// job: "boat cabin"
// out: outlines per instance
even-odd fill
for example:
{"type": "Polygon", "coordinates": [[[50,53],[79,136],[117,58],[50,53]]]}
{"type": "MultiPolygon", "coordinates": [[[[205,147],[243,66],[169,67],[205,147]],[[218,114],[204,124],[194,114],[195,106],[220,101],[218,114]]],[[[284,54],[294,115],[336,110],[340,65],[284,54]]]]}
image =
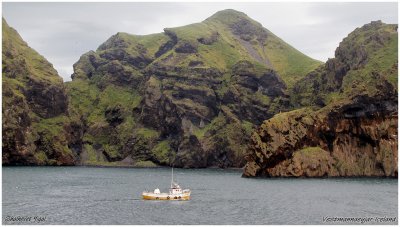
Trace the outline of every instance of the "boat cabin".
{"type": "Polygon", "coordinates": [[[172,186],[169,191],[171,195],[172,194],[180,194],[182,193],[182,189],[181,188],[178,184],[174,183],[172,183],[172,186]]]}

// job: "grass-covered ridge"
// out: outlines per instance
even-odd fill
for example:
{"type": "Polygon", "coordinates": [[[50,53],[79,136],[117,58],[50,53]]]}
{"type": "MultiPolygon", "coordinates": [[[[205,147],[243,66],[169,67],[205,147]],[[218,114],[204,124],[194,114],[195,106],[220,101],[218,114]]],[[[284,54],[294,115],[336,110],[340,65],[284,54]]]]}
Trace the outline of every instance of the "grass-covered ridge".
{"type": "Polygon", "coordinates": [[[68,126],[70,122],[67,111],[67,99],[64,86],[61,78],[51,64],[42,56],[30,47],[13,28],[11,28],[3,17],[2,22],[2,110],[3,121],[2,123],[3,133],[3,164],[8,165],[33,164],[36,165],[72,165],[74,162],[74,155],[68,146],[68,126]]]}
{"type": "Polygon", "coordinates": [[[29,77],[33,80],[38,80],[39,82],[62,84],[62,78],[58,75],[56,70],[53,68],[52,64],[48,62],[45,58],[33,49],[28,46],[28,45],[15,30],[8,25],[4,18],[2,18],[2,27],[3,31],[2,42],[4,51],[3,52],[3,73],[5,68],[10,67],[20,67],[25,73],[18,74],[18,78],[22,83],[22,81],[27,82],[25,77],[29,77]],[[19,65],[16,65],[17,61],[19,65]]]}
{"type": "Polygon", "coordinates": [[[321,106],[347,99],[352,96],[363,94],[371,96],[380,91],[384,83],[390,83],[397,91],[398,75],[398,40],[397,25],[387,24],[377,21],[356,29],[347,36],[340,44],[335,53],[335,58],[329,60],[326,64],[311,72],[303,79],[298,82],[292,92],[292,102],[296,105],[317,105],[321,106]]]}
{"type": "Polygon", "coordinates": [[[289,88],[298,80],[322,63],[303,54],[285,42],[268,30],[262,27],[262,25],[248,17],[246,14],[233,10],[224,10],[214,14],[203,22],[197,23],[175,28],[167,28],[165,33],[138,36],[120,32],[113,36],[98,48],[96,52],[100,56],[110,52],[117,51],[125,53],[125,60],[129,56],[136,57],[137,55],[150,61],[149,67],[155,64],[169,65],[185,67],[189,66],[191,62],[203,62],[202,67],[213,67],[223,71],[229,71],[234,64],[241,60],[247,60],[257,64],[261,64],[277,71],[289,88]],[[173,48],[165,48],[166,52],[161,52],[162,56],[155,56],[158,50],[169,41],[176,46],[173,48]],[[177,53],[176,49],[186,45],[194,49],[191,51],[177,53]]]}
{"type": "Polygon", "coordinates": [[[182,27],[170,29],[181,39],[195,44],[200,39],[210,38],[213,34],[217,36],[216,41],[208,45],[198,44],[198,52],[195,56],[207,62],[211,66],[224,70],[231,68],[238,60],[248,60],[255,64],[260,63],[277,71],[281,77],[290,88],[295,82],[303,77],[322,63],[311,58],[303,54],[285,42],[268,30],[262,27],[262,25],[253,20],[243,13],[233,10],[224,10],[217,13],[200,23],[189,25],[182,27]]]}

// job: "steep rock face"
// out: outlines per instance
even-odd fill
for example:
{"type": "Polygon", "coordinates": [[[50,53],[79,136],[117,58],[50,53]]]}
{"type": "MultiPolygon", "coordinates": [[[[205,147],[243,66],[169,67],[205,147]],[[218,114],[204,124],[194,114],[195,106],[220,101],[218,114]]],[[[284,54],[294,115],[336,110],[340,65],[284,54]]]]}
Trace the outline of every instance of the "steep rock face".
{"type": "Polygon", "coordinates": [[[2,43],[3,47],[2,77],[3,83],[3,107],[2,112],[3,120],[2,124],[3,128],[3,144],[2,148],[3,154],[2,160],[4,165],[70,165],[74,164],[74,156],[68,147],[69,143],[67,139],[69,133],[64,129],[68,107],[67,102],[67,98],[62,80],[49,62],[26,44],[15,30],[8,26],[3,18],[3,39],[2,43]]]}
{"type": "Polygon", "coordinates": [[[278,115],[264,123],[258,131],[253,135],[251,143],[251,154],[247,158],[248,162],[244,172],[244,176],[305,176],[309,177],[322,176],[397,176],[398,172],[397,167],[397,99],[385,97],[378,95],[374,98],[363,96],[354,97],[352,101],[357,103],[348,103],[337,106],[328,106],[316,112],[309,109],[302,109],[278,115]]]}
{"type": "Polygon", "coordinates": [[[71,107],[77,118],[82,118],[85,123],[81,160],[81,164],[97,164],[130,160],[134,165],[150,161],[156,164],[184,167],[230,166],[239,167],[244,165],[243,157],[253,126],[281,111],[289,109],[290,102],[287,92],[288,83],[305,76],[306,71],[316,68],[320,63],[303,55],[244,14],[233,10],[224,10],[199,23],[177,28],[166,28],[163,33],[144,36],[137,36],[121,33],[114,35],[96,50],[84,54],[74,66],[73,81],[67,84],[71,107]],[[287,58],[288,53],[295,58],[287,58]],[[306,67],[296,67],[302,63],[306,67]]]}
{"type": "Polygon", "coordinates": [[[296,98],[300,97],[300,105],[307,105],[304,101],[306,97],[310,98],[310,94],[320,96],[316,99],[312,99],[312,104],[325,106],[319,110],[319,106],[308,107],[277,115],[263,123],[257,132],[253,134],[243,176],[294,177],[302,176],[309,177],[336,176],[387,176],[394,177],[398,175],[397,161],[397,114],[398,110],[397,101],[397,66],[397,47],[397,26],[384,24],[380,22],[373,22],[353,31],[349,37],[345,38],[336,51],[336,58],[328,60],[326,64],[310,74],[298,83],[293,89],[297,94],[296,98]],[[306,88],[308,82],[312,92],[306,88]]]}

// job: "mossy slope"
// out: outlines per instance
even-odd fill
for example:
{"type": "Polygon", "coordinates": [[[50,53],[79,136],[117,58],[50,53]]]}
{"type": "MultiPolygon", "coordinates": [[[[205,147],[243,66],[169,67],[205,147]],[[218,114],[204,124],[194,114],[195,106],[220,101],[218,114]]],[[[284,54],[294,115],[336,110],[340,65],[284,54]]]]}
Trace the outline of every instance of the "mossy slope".
{"type": "Polygon", "coordinates": [[[3,164],[8,165],[73,165],[75,156],[68,146],[68,140],[69,136],[65,127],[69,121],[67,114],[67,98],[62,80],[50,63],[42,56],[28,46],[14,29],[9,26],[3,18],[2,23],[3,30],[2,35],[3,39],[2,66],[2,128],[3,132],[2,145],[2,156],[3,164]]]}
{"type": "Polygon", "coordinates": [[[306,106],[313,105],[324,106],[336,101],[345,100],[349,97],[355,94],[367,94],[371,96],[380,90],[380,87],[376,85],[388,81],[397,91],[397,84],[398,50],[397,52],[398,40],[397,25],[391,24],[385,24],[380,21],[375,21],[356,29],[347,36],[340,44],[335,53],[335,58],[329,59],[325,65],[312,72],[298,82],[294,87],[291,93],[292,103],[296,106],[306,106]]]}

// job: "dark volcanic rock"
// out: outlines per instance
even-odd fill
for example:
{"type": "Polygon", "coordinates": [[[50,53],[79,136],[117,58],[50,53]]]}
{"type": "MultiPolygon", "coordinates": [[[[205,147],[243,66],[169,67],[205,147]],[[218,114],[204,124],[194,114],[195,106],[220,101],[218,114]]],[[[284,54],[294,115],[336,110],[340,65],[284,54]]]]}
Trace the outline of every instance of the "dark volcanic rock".
{"type": "Polygon", "coordinates": [[[27,82],[27,87],[25,91],[25,95],[27,99],[28,104],[31,110],[39,116],[43,118],[49,118],[57,116],[61,114],[67,113],[67,96],[64,88],[62,84],[56,84],[56,85],[45,83],[31,79],[27,82]]]}
{"type": "Polygon", "coordinates": [[[178,149],[174,163],[174,166],[178,167],[187,168],[202,168],[207,167],[207,164],[204,151],[201,149],[201,145],[196,136],[191,135],[191,136],[183,138],[183,139],[178,149]]]}
{"type": "Polygon", "coordinates": [[[179,53],[196,53],[197,51],[197,47],[196,45],[189,42],[182,42],[182,43],[177,45],[175,49],[176,52],[179,53]]]}
{"type": "Polygon", "coordinates": [[[246,41],[249,41],[255,38],[261,42],[262,43],[267,39],[268,35],[265,29],[263,29],[261,25],[256,24],[253,22],[246,19],[242,19],[237,22],[232,24],[231,27],[233,34],[237,35],[242,39],[246,41]]]}
{"type": "Polygon", "coordinates": [[[181,120],[178,114],[176,105],[172,103],[172,101],[162,94],[160,81],[153,77],[150,77],[146,84],[146,89],[144,97],[143,102],[141,113],[141,120],[143,124],[161,131],[161,137],[167,137],[170,135],[178,135],[182,134],[181,124],[181,120]]]}
{"type": "Polygon", "coordinates": [[[124,117],[122,115],[123,111],[123,107],[119,105],[115,106],[109,107],[105,110],[105,117],[107,121],[111,126],[115,127],[115,126],[120,124],[124,121],[124,117]]]}
{"type": "Polygon", "coordinates": [[[190,61],[188,66],[191,67],[202,66],[205,64],[201,61],[190,61]]]}
{"type": "MultiPolygon", "coordinates": [[[[283,99],[287,99],[285,92],[286,86],[274,70],[266,69],[260,72],[257,72],[253,64],[247,61],[240,61],[233,66],[233,75],[230,89],[222,98],[222,103],[226,105],[231,105],[234,107],[232,111],[241,119],[245,119],[256,124],[260,124],[264,119],[272,117],[275,112],[270,108],[272,101],[278,101],[278,97],[283,99]],[[257,94],[257,96],[253,96],[250,94],[257,94]]],[[[288,104],[281,103],[282,109],[285,109],[288,104]]]]}
{"type": "Polygon", "coordinates": [[[217,41],[219,37],[220,36],[218,32],[214,32],[210,35],[212,36],[206,37],[202,37],[197,39],[199,43],[206,45],[210,45],[217,41]]]}
{"type": "Polygon", "coordinates": [[[2,127],[2,156],[3,164],[34,164],[36,160],[33,155],[33,153],[36,148],[33,140],[27,136],[32,133],[31,125],[32,121],[29,115],[29,108],[24,98],[16,95],[5,86],[6,81],[3,80],[3,107],[2,120],[3,118],[2,127]]]}
{"type": "Polygon", "coordinates": [[[167,41],[167,42],[161,45],[158,50],[155,54],[156,59],[157,58],[161,56],[165,53],[172,49],[177,44],[178,40],[176,35],[173,31],[166,29],[164,29],[165,34],[171,39],[167,41]]]}

